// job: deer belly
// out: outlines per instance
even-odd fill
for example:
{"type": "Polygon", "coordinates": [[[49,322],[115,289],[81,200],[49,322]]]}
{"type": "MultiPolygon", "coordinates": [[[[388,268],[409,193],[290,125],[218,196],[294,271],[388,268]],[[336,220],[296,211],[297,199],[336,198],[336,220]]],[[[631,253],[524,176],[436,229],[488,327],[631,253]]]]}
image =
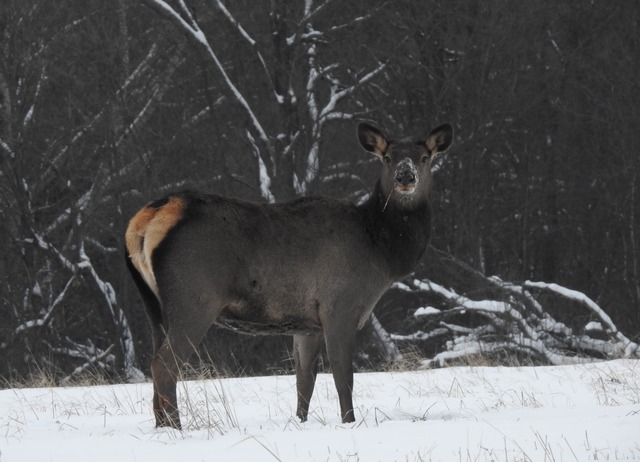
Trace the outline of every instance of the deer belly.
{"type": "Polygon", "coordinates": [[[317,316],[299,309],[287,309],[282,307],[274,308],[268,308],[260,304],[247,303],[245,304],[235,304],[224,308],[214,323],[222,327],[242,333],[258,335],[292,334],[321,332],[321,327],[317,316]]]}

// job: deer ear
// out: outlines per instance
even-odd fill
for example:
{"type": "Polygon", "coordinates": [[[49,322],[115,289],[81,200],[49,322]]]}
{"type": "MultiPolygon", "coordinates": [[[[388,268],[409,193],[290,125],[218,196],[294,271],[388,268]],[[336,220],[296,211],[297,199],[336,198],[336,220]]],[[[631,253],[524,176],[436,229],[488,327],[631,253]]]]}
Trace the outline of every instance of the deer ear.
{"type": "Polygon", "coordinates": [[[425,144],[429,152],[433,155],[446,151],[453,141],[453,127],[449,124],[444,124],[431,131],[431,132],[426,139],[425,144]]]}
{"type": "Polygon", "coordinates": [[[360,123],[357,128],[357,133],[360,144],[365,150],[381,158],[383,157],[388,147],[388,141],[384,134],[380,130],[373,126],[366,123],[360,123]]]}

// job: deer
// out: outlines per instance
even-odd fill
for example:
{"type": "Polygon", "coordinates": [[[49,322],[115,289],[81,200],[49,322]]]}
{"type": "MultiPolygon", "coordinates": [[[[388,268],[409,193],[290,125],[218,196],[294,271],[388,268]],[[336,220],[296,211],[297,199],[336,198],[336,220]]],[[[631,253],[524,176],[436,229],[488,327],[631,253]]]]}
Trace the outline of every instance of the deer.
{"type": "Polygon", "coordinates": [[[451,124],[440,125],[423,138],[389,139],[381,130],[365,121],[356,126],[359,146],[379,159],[380,175],[367,199],[356,205],[350,201],[323,197],[304,197],[281,203],[262,203],[191,191],[177,192],[149,203],[132,217],[125,232],[126,262],[145,307],[152,335],[153,351],[150,367],[153,383],[153,411],[156,427],[181,428],[176,389],[181,369],[214,324],[245,334],[292,334],[297,396],[296,416],[303,422],[307,420],[321,353],[325,346],[338,397],[342,423],[355,422],[352,396],[354,379],[353,360],[356,331],[362,328],[379,300],[392,284],[413,272],[426,251],[431,232],[431,211],[429,199],[432,159],[448,149],[454,138],[451,124]]]}

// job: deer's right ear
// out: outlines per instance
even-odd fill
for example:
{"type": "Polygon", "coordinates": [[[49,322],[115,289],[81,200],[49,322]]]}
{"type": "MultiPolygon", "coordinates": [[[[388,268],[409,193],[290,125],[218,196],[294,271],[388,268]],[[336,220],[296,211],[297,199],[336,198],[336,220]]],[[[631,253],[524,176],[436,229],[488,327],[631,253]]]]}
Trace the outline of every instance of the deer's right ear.
{"type": "Polygon", "coordinates": [[[375,127],[366,123],[360,123],[357,128],[357,133],[360,144],[365,150],[381,158],[383,157],[388,147],[388,140],[382,132],[375,127]]]}

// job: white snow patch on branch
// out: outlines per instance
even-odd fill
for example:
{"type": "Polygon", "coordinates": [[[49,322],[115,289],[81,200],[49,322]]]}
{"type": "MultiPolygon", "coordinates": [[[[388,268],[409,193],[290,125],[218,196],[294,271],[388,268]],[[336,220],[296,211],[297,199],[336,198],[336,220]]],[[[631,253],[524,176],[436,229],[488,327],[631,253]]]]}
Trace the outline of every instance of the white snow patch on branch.
{"type": "Polygon", "coordinates": [[[10,147],[7,143],[7,142],[0,138],[0,148],[1,148],[8,154],[11,159],[14,159],[15,157],[15,153],[10,147]]]}
{"type": "MultiPolygon", "coordinates": [[[[429,364],[437,363],[441,364],[448,360],[474,354],[507,350],[539,355],[552,364],[575,364],[596,361],[601,357],[588,352],[598,353],[610,358],[638,356],[638,345],[623,335],[599,306],[583,293],[552,284],[528,282],[520,285],[504,282],[495,277],[487,279],[511,295],[509,301],[491,300],[472,300],[440,285],[427,280],[413,280],[411,285],[396,282],[392,287],[407,292],[426,292],[442,297],[452,308],[440,312],[429,310],[424,311],[426,317],[429,313],[451,316],[473,311],[488,318],[489,323],[475,328],[442,322],[439,329],[446,328],[448,332],[454,335],[454,339],[447,343],[447,350],[435,356],[429,364]],[[604,331],[611,337],[607,340],[598,339],[585,335],[577,336],[566,324],[557,321],[547,312],[527,289],[542,289],[551,291],[563,298],[579,302],[600,318],[601,322],[591,322],[584,331],[604,331]],[[587,353],[577,357],[576,353],[587,353]]],[[[391,336],[397,340],[430,338],[419,332],[411,336],[391,336]]],[[[414,316],[423,311],[419,309],[414,316]]]]}
{"type": "Polygon", "coordinates": [[[418,317],[425,316],[441,314],[443,312],[442,311],[434,307],[428,306],[426,307],[421,307],[417,309],[416,310],[413,315],[414,317],[418,317]]]}
{"type": "Polygon", "coordinates": [[[261,156],[260,150],[256,144],[255,140],[249,131],[247,129],[246,135],[251,144],[253,153],[258,162],[259,170],[259,179],[260,189],[262,197],[270,203],[275,202],[275,198],[271,190],[271,179],[266,165],[261,156]]]}
{"type": "MultiPolygon", "coordinates": [[[[51,320],[56,309],[64,299],[68,290],[73,282],[75,281],[75,276],[71,276],[71,277],[62,290],[48,308],[42,317],[38,319],[27,321],[16,327],[14,331],[15,334],[19,334],[29,329],[46,326],[51,320]]],[[[36,293],[36,289],[32,292],[36,293]]]]}
{"type": "Polygon", "coordinates": [[[598,332],[604,331],[602,324],[598,322],[592,321],[588,323],[584,326],[585,331],[598,332]]]}
{"type": "Polygon", "coordinates": [[[84,248],[84,241],[80,247],[80,262],[77,266],[88,271],[92,277],[98,288],[103,295],[115,324],[120,330],[120,340],[124,358],[124,363],[125,375],[131,380],[138,380],[145,375],[135,367],[136,356],[133,340],[133,336],[124,313],[117,303],[115,291],[110,283],[105,281],[100,278],[84,248]]]}
{"type": "Polygon", "coordinates": [[[537,288],[551,291],[564,297],[582,304],[598,316],[604,325],[606,330],[612,333],[625,347],[625,356],[637,355],[639,349],[639,345],[628,338],[621,332],[617,328],[609,316],[604,311],[601,307],[585,294],[571,289],[566,288],[554,283],[549,283],[526,281],[523,285],[529,288],[537,288]]]}
{"type": "Polygon", "coordinates": [[[427,332],[418,331],[414,333],[410,334],[403,335],[399,334],[390,334],[390,338],[396,341],[423,341],[431,339],[440,336],[449,334],[449,329],[442,327],[444,328],[437,328],[427,332]]]}
{"type": "Polygon", "coordinates": [[[377,337],[382,345],[384,346],[387,358],[389,360],[393,361],[402,359],[402,355],[399,350],[395,342],[393,337],[388,333],[380,323],[375,314],[371,315],[372,326],[377,337]]]}

